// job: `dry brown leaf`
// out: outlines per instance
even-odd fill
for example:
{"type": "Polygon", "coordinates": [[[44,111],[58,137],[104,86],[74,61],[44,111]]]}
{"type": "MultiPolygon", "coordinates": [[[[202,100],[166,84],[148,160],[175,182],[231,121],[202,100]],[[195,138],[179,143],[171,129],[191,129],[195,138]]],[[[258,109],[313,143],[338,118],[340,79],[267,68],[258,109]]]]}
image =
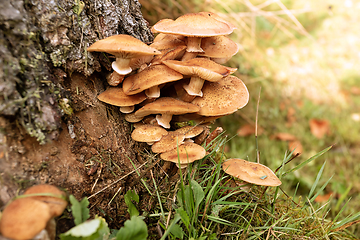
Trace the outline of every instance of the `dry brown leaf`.
{"type": "Polygon", "coordinates": [[[353,86],[352,88],[351,86],[350,92],[354,95],[360,95],[360,87],[353,86]]]}
{"type": "Polygon", "coordinates": [[[291,126],[296,120],[296,114],[295,116],[296,111],[293,107],[289,107],[287,113],[287,124],[286,122],[287,127],[291,127],[291,126]]]}
{"type": "Polygon", "coordinates": [[[273,135],[269,138],[283,141],[292,141],[296,140],[296,137],[294,135],[287,133],[278,133],[273,135]]]}
{"type": "Polygon", "coordinates": [[[311,133],[317,138],[319,139],[323,138],[326,134],[329,134],[330,130],[330,124],[328,120],[316,119],[312,119],[309,121],[310,129],[311,133]]]}
{"type": "MultiPolygon", "coordinates": [[[[242,126],[237,130],[237,134],[242,137],[250,136],[251,135],[255,135],[255,126],[254,126],[250,124],[246,124],[242,126]]],[[[258,135],[261,135],[263,132],[263,128],[258,127],[258,135]]]]}
{"type": "Polygon", "coordinates": [[[303,147],[300,141],[298,140],[292,140],[294,141],[289,141],[288,144],[288,149],[291,151],[293,151],[293,155],[296,155],[298,152],[300,155],[303,151],[303,147]]]}
{"type": "Polygon", "coordinates": [[[324,195],[318,195],[315,199],[314,201],[318,203],[324,203],[328,201],[330,197],[335,193],[332,192],[330,192],[324,195]]]}

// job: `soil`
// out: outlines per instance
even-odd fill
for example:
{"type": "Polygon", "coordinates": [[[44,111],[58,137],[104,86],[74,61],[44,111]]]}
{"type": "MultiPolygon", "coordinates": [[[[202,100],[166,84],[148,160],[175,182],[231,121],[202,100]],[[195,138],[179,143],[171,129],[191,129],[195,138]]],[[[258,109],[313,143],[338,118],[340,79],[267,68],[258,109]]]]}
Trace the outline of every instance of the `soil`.
{"type": "MultiPolygon", "coordinates": [[[[91,217],[98,215],[105,218],[110,228],[119,229],[129,217],[123,195],[130,189],[135,190],[141,198],[137,208],[145,212],[151,212],[157,202],[156,194],[147,191],[135,172],[119,181],[119,179],[134,170],[134,166],[144,165],[138,171],[150,190],[154,192],[153,179],[155,178],[160,192],[170,191],[174,183],[166,177],[168,181],[164,181],[166,176],[176,176],[176,166],[166,174],[158,163],[154,164],[157,158],[146,152],[149,147],[145,144],[135,143],[130,137],[131,125],[124,120],[117,107],[109,106],[98,101],[96,96],[105,89],[101,75],[94,74],[87,78],[80,74],[74,74],[70,77],[65,78],[62,84],[72,97],[73,114],[62,119],[62,130],[56,140],[40,145],[36,139],[31,137],[12,119],[0,117],[0,206],[1,208],[15,196],[22,193],[26,188],[36,184],[52,184],[66,191],[69,195],[73,194],[78,200],[89,196],[91,217]]],[[[57,233],[65,232],[74,225],[69,207],[58,220],[57,233]]],[[[148,222],[150,232],[153,224],[148,222]]]]}

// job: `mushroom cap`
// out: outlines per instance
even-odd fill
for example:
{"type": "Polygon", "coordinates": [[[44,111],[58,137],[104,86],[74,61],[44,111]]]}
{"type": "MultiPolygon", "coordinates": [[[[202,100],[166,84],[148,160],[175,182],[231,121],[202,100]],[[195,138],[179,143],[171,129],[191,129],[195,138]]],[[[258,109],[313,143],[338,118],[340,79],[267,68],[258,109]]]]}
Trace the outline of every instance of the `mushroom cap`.
{"type": "Polygon", "coordinates": [[[152,59],[151,63],[152,65],[159,64],[166,60],[181,59],[181,58],[184,54],[186,49],[186,45],[181,45],[174,48],[165,49],[163,50],[159,50],[163,53],[160,55],[158,55],[152,59]]]}
{"type": "Polygon", "coordinates": [[[186,46],[185,39],[185,37],[180,35],[176,35],[160,33],[155,38],[152,44],[150,44],[150,46],[160,51],[163,50],[167,49],[171,49],[175,48],[179,46],[186,46]]]}
{"type": "Polygon", "coordinates": [[[0,222],[0,231],[3,236],[11,239],[18,240],[31,239],[34,237],[42,230],[46,227],[47,223],[52,217],[50,209],[50,205],[38,200],[28,197],[23,198],[19,198],[10,203],[4,210],[1,217],[0,222]]]}
{"type": "Polygon", "coordinates": [[[281,185],[281,181],[277,177],[273,171],[269,168],[261,164],[247,161],[246,160],[234,158],[235,159],[230,159],[224,162],[222,166],[224,171],[228,174],[238,178],[246,182],[252,183],[257,185],[268,186],[277,186],[281,185]]]}
{"type": "Polygon", "coordinates": [[[184,164],[193,162],[202,158],[206,155],[206,150],[201,146],[197,144],[190,142],[186,142],[178,147],[169,151],[165,152],[160,155],[160,158],[164,160],[169,161],[176,163],[178,163],[178,159],[179,157],[180,164],[184,164]]]}
{"type": "Polygon", "coordinates": [[[163,135],[167,135],[168,133],[165,129],[159,126],[147,124],[143,125],[142,125],[134,129],[131,135],[132,139],[139,142],[152,142],[159,141],[162,137],[163,135]]]}
{"type": "Polygon", "coordinates": [[[230,75],[217,82],[205,82],[205,83],[202,89],[203,97],[197,97],[191,102],[200,107],[199,115],[206,116],[212,116],[225,115],[230,114],[245,106],[249,100],[249,94],[248,90],[243,82],[238,78],[234,76],[230,75]]]}
{"type": "Polygon", "coordinates": [[[161,53],[154,48],[147,45],[140,40],[133,37],[129,35],[122,34],[118,35],[114,35],[96,42],[86,49],[89,53],[94,51],[101,52],[106,52],[120,58],[131,58],[138,57],[142,55],[156,55],[161,53]]]}
{"type": "Polygon", "coordinates": [[[67,205],[67,201],[65,200],[66,196],[65,192],[64,192],[60,190],[56,187],[52,185],[46,184],[41,184],[39,185],[35,185],[27,189],[24,193],[24,195],[29,194],[42,194],[40,193],[55,195],[53,196],[34,196],[28,197],[47,203],[49,206],[52,217],[60,216],[63,212],[67,205]]]}
{"type": "Polygon", "coordinates": [[[177,132],[169,132],[168,134],[163,136],[160,140],[152,145],[152,148],[151,148],[154,153],[162,153],[171,150],[184,143],[185,135],[181,133],[177,132]]]}
{"type": "Polygon", "coordinates": [[[131,113],[125,114],[125,119],[127,122],[134,123],[140,122],[143,118],[144,117],[139,118],[135,116],[135,112],[133,112],[131,113]]]}
{"type": "Polygon", "coordinates": [[[98,96],[97,98],[101,101],[115,106],[133,106],[142,102],[147,98],[145,94],[144,93],[140,93],[133,95],[126,95],[121,87],[110,87],[99,95],[98,96]]]}
{"type": "Polygon", "coordinates": [[[180,133],[185,135],[185,138],[190,138],[194,137],[198,135],[202,132],[203,132],[204,128],[205,127],[201,126],[197,125],[199,126],[185,126],[174,131],[177,133],[180,133]]]}
{"type": "Polygon", "coordinates": [[[214,58],[222,58],[229,59],[239,51],[239,46],[233,41],[227,37],[225,36],[214,36],[212,37],[204,38],[201,43],[201,47],[204,51],[204,53],[199,53],[199,55],[214,58]]]}
{"type": "Polygon", "coordinates": [[[159,33],[174,34],[192,37],[207,37],[221,35],[227,35],[233,32],[235,26],[223,20],[217,15],[209,12],[201,12],[199,13],[189,13],[181,16],[175,20],[168,19],[164,19],[155,24],[151,29],[153,33],[159,33]]]}
{"type": "Polygon", "coordinates": [[[193,104],[185,102],[182,101],[174,98],[166,97],[161,97],[153,102],[146,105],[141,108],[134,113],[138,117],[143,117],[152,114],[163,114],[178,115],[188,113],[197,112],[199,111],[199,107],[193,104]]]}
{"type": "Polygon", "coordinates": [[[164,65],[153,65],[136,74],[130,76],[126,78],[123,82],[123,90],[125,94],[130,95],[136,94],[152,87],[157,86],[161,84],[178,80],[183,78],[182,74],[164,65]]]}
{"type": "Polygon", "coordinates": [[[229,75],[231,72],[230,68],[226,67],[214,62],[207,58],[195,58],[185,61],[169,60],[163,61],[163,65],[164,64],[173,69],[185,75],[190,76],[197,76],[208,81],[214,82],[219,80],[229,75]]]}

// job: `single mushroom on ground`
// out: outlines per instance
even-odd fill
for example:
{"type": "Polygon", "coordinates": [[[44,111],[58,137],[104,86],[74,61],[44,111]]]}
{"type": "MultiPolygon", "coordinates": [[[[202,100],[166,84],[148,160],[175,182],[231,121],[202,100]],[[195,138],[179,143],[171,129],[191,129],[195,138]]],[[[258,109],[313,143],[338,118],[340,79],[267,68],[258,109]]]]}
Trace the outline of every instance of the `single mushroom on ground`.
{"type": "Polygon", "coordinates": [[[134,108],[135,105],[140,103],[144,101],[147,97],[144,93],[140,93],[133,95],[126,95],[121,87],[110,87],[99,95],[98,96],[97,98],[101,101],[111,105],[118,106],[120,107],[120,111],[123,113],[129,113],[133,112],[134,108]]]}
{"type": "Polygon", "coordinates": [[[138,142],[146,142],[150,145],[151,145],[155,142],[159,141],[163,136],[168,134],[168,132],[163,128],[162,127],[148,124],[144,124],[146,125],[142,125],[134,129],[131,135],[132,139],[138,142]]]}
{"type": "Polygon", "coordinates": [[[97,41],[89,47],[87,49],[88,52],[95,52],[93,51],[101,52],[105,52],[114,55],[117,59],[112,63],[112,67],[118,74],[123,75],[129,74],[132,70],[130,66],[130,60],[144,55],[157,55],[161,53],[154,48],[150,47],[141,41],[129,35],[122,34],[116,35],[97,41]]]}
{"type": "Polygon", "coordinates": [[[164,19],[155,24],[151,29],[153,33],[162,33],[180,35],[188,37],[187,40],[187,52],[205,52],[200,48],[201,42],[201,38],[206,37],[222,35],[227,35],[233,32],[235,26],[221,19],[218,15],[208,12],[202,12],[198,13],[189,13],[181,16],[175,20],[168,19],[164,19]]]}
{"type": "Polygon", "coordinates": [[[187,142],[171,150],[160,154],[160,158],[164,160],[173,162],[179,164],[177,163],[184,164],[188,164],[200,159],[202,159],[206,154],[206,150],[201,146],[197,144],[189,142],[187,142]]]}
{"type": "Polygon", "coordinates": [[[271,169],[261,164],[247,161],[246,160],[234,158],[235,159],[229,159],[222,164],[223,170],[228,174],[249,183],[265,186],[277,186],[281,185],[281,182],[275,174],[271,169]]]}
{"type": "Polygon", "coordinates": [[[195,105],[190,103],[184,102],[180,100],[168,97],[162,97],[153,102],[146,105],[135,112],[135,116],[140,117],[144,117],[151,114],[159,114],[161,115],[156,115],[157,123],[165,128],[170,128],[170,122],[172,118],[172,115],[181,115],[181,114],[197,112],[199,111],[199,107],[195,105]]]}
{"type": "Polygon", "coordinates": [[[183,87],[187,92],[190,95],[198,96],[202,97],[202,92],[201,90],[205,81],[205,80],[213,82],[216,82],[227,76],[235,70],[216,63],[206,58],[194,58],[186,61],[169,60],[162,62],[167,66],[181,73],[186,76],[190,76],[191,78],[189,85],[183,85],[183,87]]]}
{"type": "Polygon", "coordinates": [[[238,78],[234,76],[230,75],[217,82],[206,82],[202,90],[203,92],[203,97],[197,97],[191,102],[200,107],[199,115],[206,116],[216,116],[232,114],[239,109],[244,107],[248,103],[249,99],[249,94],[248,90],[243,82],[238,78]]]}
{"type": "Polygon", "coordinates": [[[125,94],[130,95],[136,94],[141,92],[145,90],[146,95],[151,98],[158,98],[160,95],[160,90],[159,85],[169,82],[175,81],[183,78],[182,74],[164,65],[153,65],[136,74],[130,76],[126,78],[123,82],[123,90],[125,94]]]}

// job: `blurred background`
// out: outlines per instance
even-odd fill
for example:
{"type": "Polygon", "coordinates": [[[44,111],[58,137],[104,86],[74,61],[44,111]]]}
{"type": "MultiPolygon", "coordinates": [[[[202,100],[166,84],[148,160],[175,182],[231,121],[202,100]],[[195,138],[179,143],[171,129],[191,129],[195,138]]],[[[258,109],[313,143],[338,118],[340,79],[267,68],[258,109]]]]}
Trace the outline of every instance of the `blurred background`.
{"type": "MultiPolygon", "coordinates": [[[[248,105],[234,114],[217,120],[216,125],[222,126],[228,136],[228,141],[225,149],[227,156],[256,161],[255,131],[257,106],[259,99],[258,116],[258,148],[260,152],[260,162],[274,170],[281,165],[286,154],[301,152],[300,156],[294,159],[287,168],[296,165],[328,147],[333,146],[327,153],[284,179],[282,187],[289,195],[293,194],[298,185],[297,196],[308,193],[322,165],[326,162],[325,168],[320,181],[320,186],[331,178],[330,182],[316,200],[317,204],[331,204],[330,218],[337,215],[342,207],[347,204],[346,209],[340,214],[344,217],[352,213],[360,212],[360,54],[360,1],[350,0],[342,1],[296,0],[270,0],[266,1],[244,0],[140,0],[144,17],[148,20],[151,26],[161,19],[167,18],[174,19],[188,12],[208,11],[216,13],[238,27],[229,37],[240,45],[240,51],[225,65],[238,68],[235,74],[244,81],[249,90],[251,98],[248,105]]],[[[356,225],[351,228],[360,235],[360,228],[356,225]]]]}

